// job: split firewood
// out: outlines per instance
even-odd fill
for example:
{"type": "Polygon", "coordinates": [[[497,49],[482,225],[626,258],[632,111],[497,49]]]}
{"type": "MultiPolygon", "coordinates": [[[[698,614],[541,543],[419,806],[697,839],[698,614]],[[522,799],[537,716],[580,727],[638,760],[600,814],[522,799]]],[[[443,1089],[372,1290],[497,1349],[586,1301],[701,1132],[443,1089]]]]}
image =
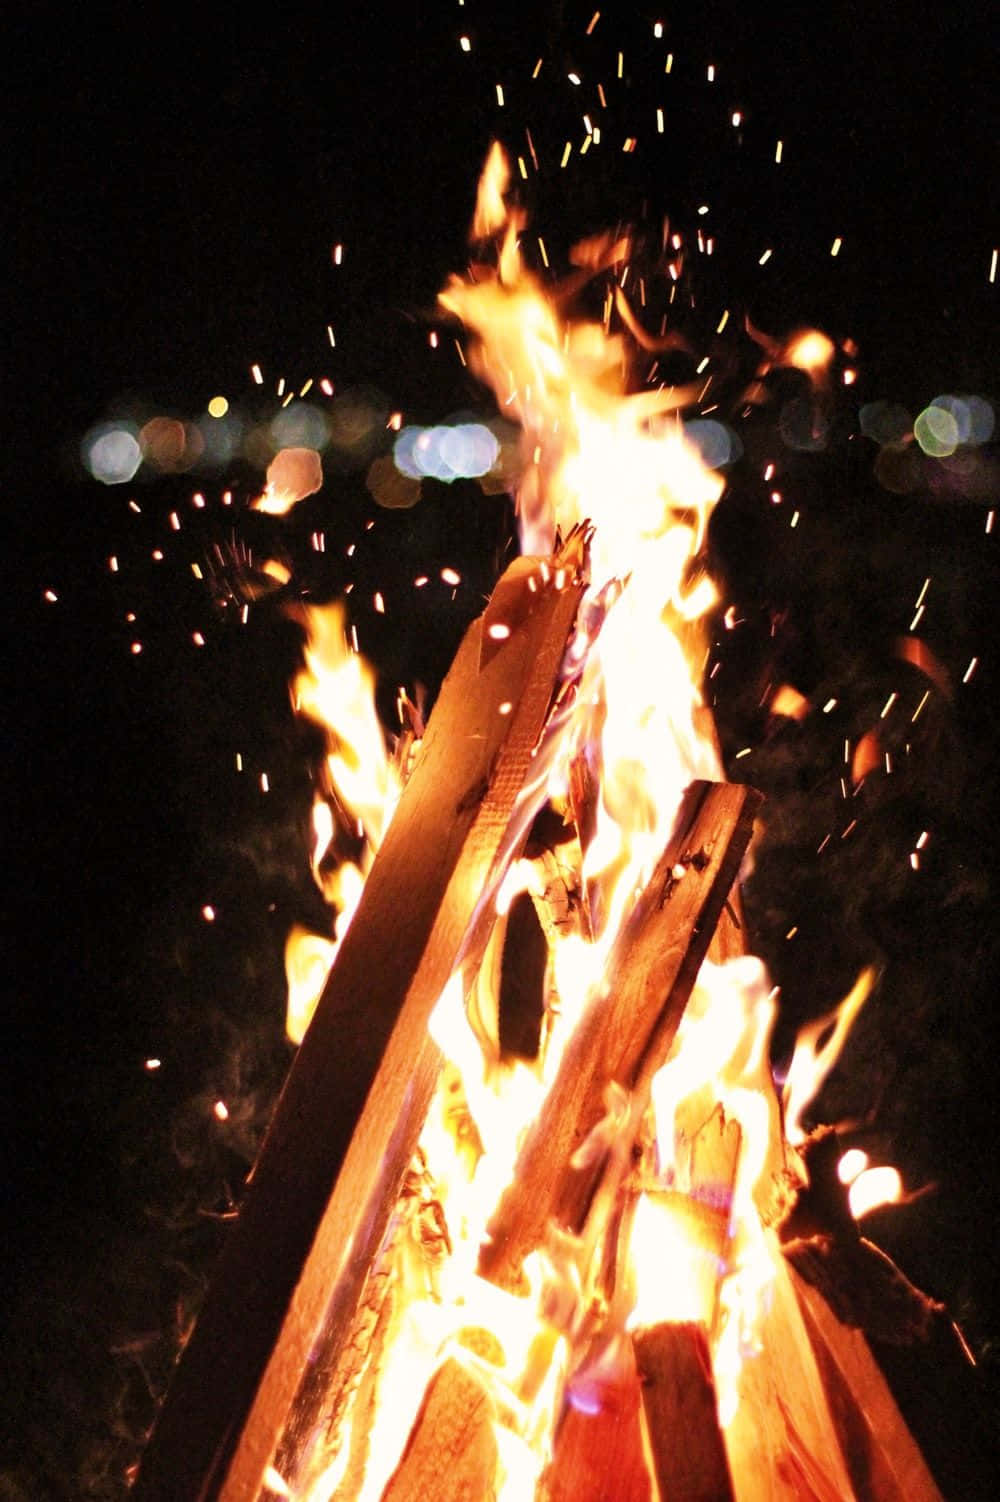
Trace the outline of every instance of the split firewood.
{"type": "Polygon", "coordinates": [[[555,560],[519,559],[505,575],[485,615],[471,625],[442,688],[419,757],[366,884],[359,907],[281,1096],[239,1214],[142,1464],[134,1493],[139,1502],[172,1502],[179,1497],[255,1497],[316,1342],[347,1339],[370,1265],[387,1226],[438,1076],[440,1055],[427,1034],[427,1019],[449,977],[461,963],[466,938],[492,906],[492,895],[544,795],[543,732],[563,682],[566,648],[583,588],[587,536],[575,533],[555,560]]]}
{"type": "Polygon", "coordinates": [[[542,1483],[543,1502],[652,1502],[652,1490],[642,1431],[640,1380],[630,1339],[618,1334],[592,1359],[583,1361],[571,1380],[554,1439],[553,1457],[542,1483]]]}
{"type": "Polygon", "coordinates": [[[832,1415],[859,1502],[942,1502],[941,1494],[907,1425],[861,1331],[840,1323],[819,1291],[792,1270],[791,1279],[810,1334],[832,1415]]]}
{"type": "Polygon", "coordinates": [[[856,1495],[842,1453],[811,1341],[788,1269],[776,1248],[772,1246],[773,1276],[757,1323],[755,1349],[745,1355],[738,1378],[739,1404],[725,1430],[726,1447],[738,1502],[854,1502],[856,1495]]]}
{"type": "Polygon", "coordinates": [[[634,1332],[633,1343],[640,1382],[644,1416],[659,1496],[669,1502],[733,1502],[734,1496],[724,1441],[718,1423],[716,1394],[706,1333],[701,1323],[664,1322],[634,1332]]]}
{"type": "Polygon", "coordinates": [[[480,1380],[457,1358],[448,1358],[430,1381],[423,1403],[398,1466],[382,1494],[382,1502],[491,1502],[496,1494],[498,1451],[494,1430],[495,1409],[480,1380]]]}
{"type": "Polygon", "coordinates": [[[686,795],[674,832],[614,951],[603,991],[593,998],[569,1041],[559,1069],[519,1157],[517,1171],[488,1228],[488,1239],[480,1253],[480,1272],[502,1286],[518,1288],[524,1256],[543,1243],[550,1220],[573,1231],[582,1228],[604,1163],[601,1156],[586,1166],[573,1166],[574,1156],[603,1120],[607,1086],[614,1081],[640,1100],[647,1096],[652,1077],[665,1061],[713,931],[745,851],[759,794],[735,785],[695,783],[686,795]]]}

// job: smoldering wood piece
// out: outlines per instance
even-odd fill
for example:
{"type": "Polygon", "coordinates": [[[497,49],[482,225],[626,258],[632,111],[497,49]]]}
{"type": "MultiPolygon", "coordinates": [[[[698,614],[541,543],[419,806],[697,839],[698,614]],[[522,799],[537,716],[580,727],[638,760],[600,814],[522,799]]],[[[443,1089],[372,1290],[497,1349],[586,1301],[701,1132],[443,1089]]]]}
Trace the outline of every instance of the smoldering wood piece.
{"type": "Polygon", "coordinates": [[[620,1336],[613,1360],[585,1362],[571,1379],[554,1440],[553,1457],[540,1488],[544,1502],[637,1502],[651,1502],[652,1490],[642,1434],[640,1381],[630,1340],[620,1336]]]}
{"type": "Polygon", "coordinates": [[[884,1252],[862,1236],[849,1208],[848,1193],[836,1170],[844,1148],[834,1127],[821,1127],[811,1134],[802,1151],[809,1181],[781,1228],[785,1256],[805,1280],[818,1288],[841,1323],[860,1327],[868,1337],[890,1344],[905,1345],[927,1341],[932,1322],[944,1309],[915,1287],[884,1252]]]}
{"type": "Polygon", "coordinates": [[[858,1502],[944,1502],[940,1492],[861,1331],[839,1322],[820,1292],[792,1269],[790,1275],[811,1339],[835,1426],[858,1502]]]}
{"type": "Polygon", "coordinates": [[[602,1166],[600,1160],[588,1168],[572,1167],[573,1156],[605,1115],[605,1087],[614,1080],[632,1092],[647,1093],[653,1074],[664,1063],[701,963],[746,848],[759,795],[743,786],[698,782],[687,791],[673,833],[615,948],[602,991],[591,1001],[569,1041],[556,1076],[519,1157],[517,1169],[488,1228],[488,1238],[480,1253],[480,1272],[503,1287],[519,1288],[523,1258],[543,1241],[549,1220],[576,1231],[583,1225],[602,1166]]]}
{"type": "Polygon", "coordinates": [[[381,1242],[437,1080],[440,1056],[427,1034],[427,1019],[519,842],[544,793],[544,758],[537,752],[562,680],[565,651],[583,588],[586,538],[573,536],[558,560],[519,559],[506,573],[485,615],[470,626],[441,690],[419,757],[365,886],[360,905],[286,1082],[246,1194],[142,1463],[134,1494],[138,1502],[255,1497],[317,1340],[332,1348],[347,1339],[372,1258],[381,1242]],[[505,640],[489,629],[497,624],[511,628],[505,640]]]}
{"type": "Polygon", "coordinates": [[[458,1360],[452,1357],[443,1363],[431,1380],[399,1465],[382,1493],[382,1502],[490,1502],[495,1497],[498,1450],[493,1428],[494,1406],[480,1381],[458,1360]]]}
{"type": "Polygon", "coordinates": [[[716,1395],[706,1333],[700,1322],[666,1322],[634,1332],[633,1339],[646,1427],[658,1490],[663,1502],[735,1502],[725,1445],[718,1424],[716,1395]]]}

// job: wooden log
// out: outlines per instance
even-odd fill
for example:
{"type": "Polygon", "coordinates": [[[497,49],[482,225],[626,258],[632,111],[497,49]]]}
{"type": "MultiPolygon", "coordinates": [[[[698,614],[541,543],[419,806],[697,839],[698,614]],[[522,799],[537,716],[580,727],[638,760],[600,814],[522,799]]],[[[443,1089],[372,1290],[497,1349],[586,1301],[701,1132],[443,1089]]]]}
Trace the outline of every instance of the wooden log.
{"type": "Polygon", "coordinates": [[[775,1244],[771,1246],[774,1274],[757,1327],[757,1352],[746,1354],[738,1376],[739,1404],[724,1433],[737,1502],[851,1502],[855,1495],[828,1405],[809,1334],[783,1258],[775,1244]]]}
{"type": "Polygon", "coordinates": [[[517,1170],[491,1221],[479,1264],[481,1273],[508,1289],[520,1286],[523,1258],[543,1241],[549,1220],[578,1231],[585,1221],[602,1166],[572,1167],[572,1158],[604,1116],[607,1083],[615,1080],[639,1098],[647,1094],[652,1077],[665,1060],[695,979],[746,848],[759,795],[742,786],[698,782],[687,791],[673,833],[612,954],[605,985],[589,1005],[567,1045],[558,1073],[519,1157],[517,1170]]]}
{"type": "Polygon", "coordinates": [[[349,1331],[372,1257],[381,1242],[436,1082],[440,1055],[427,1036],[428,1015],[461,958],[466,935],[491,904],[494,889],[544,793],[543,731],[563,681],[565,650],[583,588],[586,538],[577,534],[556,560],[517,559],[502,580],[486,613],[469,628],[440,693],[417,763],[365,887],[362,900],[289,1076],[191,1340],[186,1348],[140,1470],[134,1494],[142,1502],[255,1497],[317,1338],[333,1345],[349,1331]]]}
{"type": "Polygon", "coordinates": [[[634,1332],[633,1341],[640,1382],[644,1416],[659,1496],[662,1502],[733,1502],[734,1495],[725,1446],[718,1422],[715,1388],[705,1328],[698,1322],[665,1322],[634,1332]]]}
{"type": "Polygon", "coordinates": [[[943,1502],[942,1496],[901,1414],[861,1330],[840,1323],[819,1291],[790,1268],[790,1277],[811,1338],[831,1411],[858,1502],[943,1502]]]}
{"type": "Polygon", "coordinates": [[[498,1449],[494,1431],[495,1409],[481,1382],[455,1357],[445,1361],[429,1383],[424,1400],[398,1466],[382,1494],[382,1502],[490,1502],[495,1497],[498,1449]]]}
{"type": "Polygon", "coordinates": [[[545,1502],[651,1502],[652,1490],[642,1431],[640,1382],[630,1339],[622,1334],[593,1359],[584,1361],[570,1380],[553,1447],[553,1458],[541,1485],[545,1502]]]}

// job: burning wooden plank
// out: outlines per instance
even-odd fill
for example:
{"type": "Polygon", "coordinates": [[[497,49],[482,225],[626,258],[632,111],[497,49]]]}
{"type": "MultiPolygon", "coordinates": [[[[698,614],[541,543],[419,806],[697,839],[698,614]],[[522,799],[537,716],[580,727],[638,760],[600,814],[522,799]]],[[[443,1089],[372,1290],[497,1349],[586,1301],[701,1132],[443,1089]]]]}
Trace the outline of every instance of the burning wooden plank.
{"type": "Polygon", "coordinates": [[[382,1502],[480,1502],[494,1495],[498,1451],[493,1425],[493,1405],[481,1382],[455,1356],[445,1361],[432,1378],[405,1451],[382,1496],[382,1502]]]}
{"type": "Polygon", "coordinates": [[[702,961],[746,849],[759,796],[743,786],[697,783],[689,790],[672,835],[616,947],[601,994],[593,999],[571,1038],[556,1077],[520,1155],[517,1170],[492,1219],[480,1259],[480,1272],[502,1286],[517,1288],[525,1256],[543,1243],[550,1220],[579,1232],[587,1216],[604,1161],[600,1154],[586,1166],[573,1166],[574,1158],[605,1116],[605,1088],[613,1081],[645,1100],[654,1073],[664,1063],[702,961]]]}
{"type": "Polygon", "coordinates": [[[543,794],[545,757],[537,754],[562,678],[566,648],[583,588],[587,535],[577,531],[554,560],[519,559],[504,576],[486,613],[470,627],[444,683],[418,761],[365,887],[362,900],[283,1091],[244,1201],[141,1467],[134,1495],[142,1500],[217,1496],[238,1449],[223,1495],[241,1499],[255,1495],[322,1325],[348,1329],[412,1155],[438,1074],[440,1055],[427,1033],[427,1020],[543,794]]]}
{"type": "Polygon", "coordinates": [[[616,1502],[651,1502],[653,1494],[642,1430],[640,1378],[630,1340],[621,1335],[606,1344],[595,1360],[585,1364],[572,1381],[555,1436],[553,1458],[543,1484],[545,1502],[579,1502],[583,1499],[614,1497],[616,1502]]]}
{"type": "Polygon", "coordinates": [[[861,1331],[840,1323],[819,1291],[790,1268],[789,1274],[810,1335],[837,1431],[859,1502],[942,1502],[941,1495],[861,1331]]]}
{"type": "Polygon", "coordinates": [[[643,1408],[659,1496],[672,1502],[733,1502],[734,1496],[724,1442],[718,1424],[716,1395],[706,1331],[700,1323],[666,1322],[636,1331],[633,1341],[641,1386],[643,1408]]]}

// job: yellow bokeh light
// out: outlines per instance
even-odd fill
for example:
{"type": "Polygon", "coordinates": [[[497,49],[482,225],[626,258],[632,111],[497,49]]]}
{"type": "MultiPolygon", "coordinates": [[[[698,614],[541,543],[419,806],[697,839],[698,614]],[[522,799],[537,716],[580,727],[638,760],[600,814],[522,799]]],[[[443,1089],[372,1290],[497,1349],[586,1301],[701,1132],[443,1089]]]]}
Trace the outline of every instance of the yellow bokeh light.
{"type": "Polygon", "coordinates": [[[208,402],[207,409],[210,416],[217,419],[224,417],[229,410],[229,404],[226,398],[221,395],[216,395],[208,402]]]}

